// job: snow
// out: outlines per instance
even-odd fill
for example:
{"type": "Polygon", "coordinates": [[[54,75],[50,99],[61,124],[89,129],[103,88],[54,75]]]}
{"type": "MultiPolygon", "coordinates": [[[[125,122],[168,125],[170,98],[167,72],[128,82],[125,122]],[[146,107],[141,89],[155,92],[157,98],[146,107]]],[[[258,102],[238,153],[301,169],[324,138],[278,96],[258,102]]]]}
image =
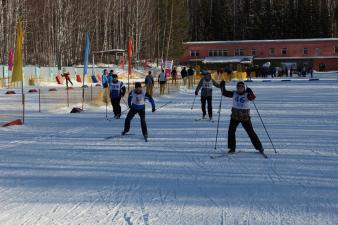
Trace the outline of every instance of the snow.
{"type": "MultiPolygon", "coordinates": [[[[33,106],[26,116],[26,125],[0,128],[0,225],[25,224],[148,224],[170,225],[183,224],[244,224],[248,225],[279,224],[297,224],[302,225],[337,224],[338,218],[338,81],[331,79],[314,81],[302,80],[287,82],[274,81],[268,83],[255,80],[248,84],[258,96],[255,103],[278,153],[276,155],[252,103],[251,108],[253,125],[265,148],[268,160],[256,153],[242,127],[237,130],[237,154],[212,160],[210,154],[220,153],[226,149],[231,100],[223,97],[217,149],[214,148],[220,97],[218,90],[214,90],[213,102],[214,124],[207,121],[193,121],[201,116],[200,103],[197,99],[194,108],[190,110],[194,95],[194,90],[181,89],[166,96],[155,98],[157,108],[169,102],[166,106],[153,113],[148,102],[146,114],[150,142],[145,143],[141,134],[139,117],[134,117],[130,132],[134,135],[104,140],[108,136],[119,134],[123,128],[125,113],[121,120],[105,120],[105,107],[87,106],[85,112],[78,114],[69,114],[67,108],[60,108],[53,111],[38,113],[33,106]]],[[[0,94],[1,108],[5,107],[5,96],[0,94]]],[[[232,82],[226,88],[233,89],[236,83],[232,82]]]]}

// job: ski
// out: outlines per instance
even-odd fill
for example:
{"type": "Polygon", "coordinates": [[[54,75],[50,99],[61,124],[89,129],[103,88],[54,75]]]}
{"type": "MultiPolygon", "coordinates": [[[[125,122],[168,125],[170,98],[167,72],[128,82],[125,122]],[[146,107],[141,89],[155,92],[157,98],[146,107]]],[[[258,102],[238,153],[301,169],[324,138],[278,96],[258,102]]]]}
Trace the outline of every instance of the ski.
{"type": "MultiPolygon", "coordinates": [[[[215,159],[224,157],[238,154],[242,153],[244,152],[239,151],[238,152],[232,153],[226,153],[218,154],[210,155],[211,160],[212,159],[215,159]]],[[[262,157],[267,159],[269,157],[263,152],[256,151],[258,152],[255,152],[259,154],[263,156],[262,157]]]]}
{"type": "Polygon", "coordinates": [[[225,157],[229,156],[228,155],[227,153],[223,153],[219,154],[215,154],[211,155],[210,156],[211,159],[215,159],[225,157]]]}
{"type": "Polygon", "coordinates": [[[105,140],[116,138],[126,136],[131,136],[136,134],[127,134],[121,135],[123,134],[116,134],[118,135],[114,135],[106,137],[105,136],[105,140]]]}
{"type": "Polygon", "coordinates": [[[207,118],[198,118],[194,120],[197,121],[208,121],[214,123],[214,120],[211,119],[211,120],[207,118]]]}

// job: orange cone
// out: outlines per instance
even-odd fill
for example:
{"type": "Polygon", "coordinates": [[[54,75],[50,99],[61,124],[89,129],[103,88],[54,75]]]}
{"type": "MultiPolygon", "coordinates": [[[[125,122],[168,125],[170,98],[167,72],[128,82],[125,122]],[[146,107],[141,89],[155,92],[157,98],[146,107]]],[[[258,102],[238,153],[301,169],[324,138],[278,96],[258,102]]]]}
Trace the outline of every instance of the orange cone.
{"type": "Polygon", "coordinates": [[[22,119],[18,119],[4,124],[1,126],[4,127],[16,125],[22,125],[23,124],[21,120],[22,119]]]}

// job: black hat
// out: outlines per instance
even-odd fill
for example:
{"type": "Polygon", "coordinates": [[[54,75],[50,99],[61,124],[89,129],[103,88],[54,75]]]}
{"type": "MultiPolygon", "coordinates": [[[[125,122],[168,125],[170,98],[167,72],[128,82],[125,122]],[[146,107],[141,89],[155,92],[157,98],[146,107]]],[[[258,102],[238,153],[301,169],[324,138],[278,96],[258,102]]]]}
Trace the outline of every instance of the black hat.
{"type": "Polygon", "coordinates": [[[243,85],[245,88],[245,85],[243,81],[238,81],[237,86],[243,85]]]}

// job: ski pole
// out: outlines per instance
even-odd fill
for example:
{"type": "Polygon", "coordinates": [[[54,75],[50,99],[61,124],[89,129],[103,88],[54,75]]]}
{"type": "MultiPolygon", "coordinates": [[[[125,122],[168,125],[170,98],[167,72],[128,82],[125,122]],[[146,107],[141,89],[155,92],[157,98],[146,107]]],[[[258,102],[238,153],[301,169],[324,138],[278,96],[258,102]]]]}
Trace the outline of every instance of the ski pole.
{"type": "Polygon", "coordinates": [[[254,101],[252,101],[254,105],[260,119],[263,126],[268,137],[273,148],[275,152],[276,154],[277,152],[273,143],[268,132],[264,123],[257,107],[254,101]]]}
{"type": "Polygon", "coordinates": [[[191,108],[192,111],[194,106],[194,105],[197,95],[195,95],[191,108]]]}
{"type": "Polygon", "coordinates": [[[216,147],[218,139],[219,125],[220,120],[221,108],[222,98],[223,94],[222,92],[220,101],[219,105],[218,116],[217,128],[216,137],[214,149],[216,150],[216,147]]]}
{"type": "Polygon", "coordinates": [[[170,101],[162,105],[155,110],[157,111],[162,108],[173,102],[173,101],[174,100],[170,101]]]}

